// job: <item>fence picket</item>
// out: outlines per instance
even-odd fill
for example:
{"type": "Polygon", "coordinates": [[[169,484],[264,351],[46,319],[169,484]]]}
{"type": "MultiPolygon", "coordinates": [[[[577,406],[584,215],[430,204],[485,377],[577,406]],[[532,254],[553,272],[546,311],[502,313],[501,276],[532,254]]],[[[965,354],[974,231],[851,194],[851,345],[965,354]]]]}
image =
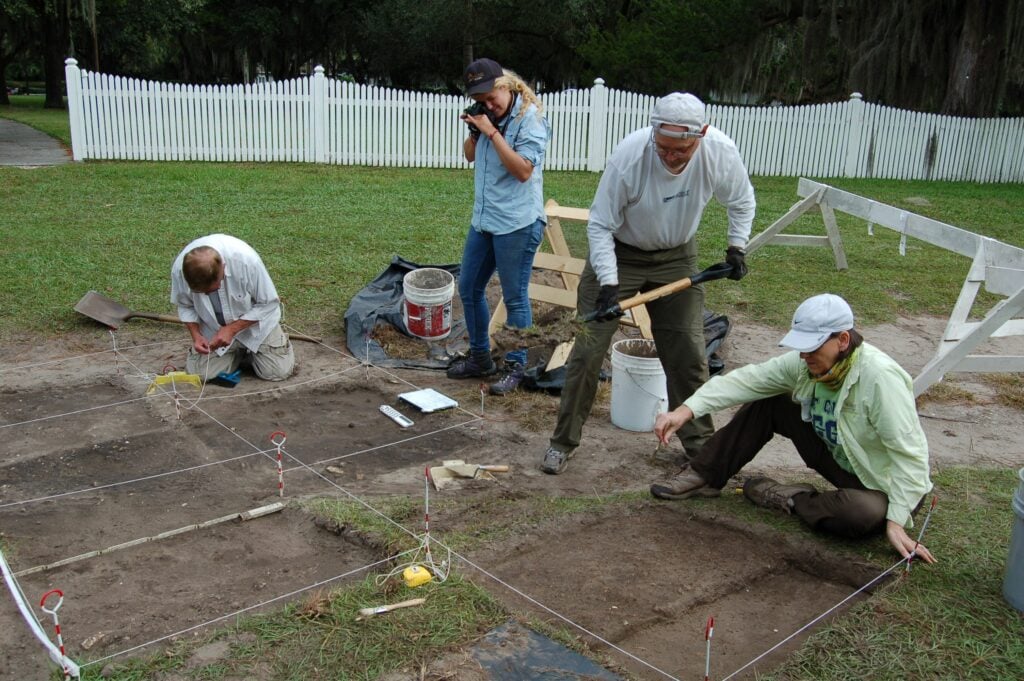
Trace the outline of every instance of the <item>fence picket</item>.
{"type": "Polygon", "coordinates": [[[1024,177],[1024,119],[1008,119],[1007,124],[1008,132],[1006,138],[1009,142],[1004,151],[1004,171],[1001,177],[1001,182],[1021,181],[1017,178],[1024,177]]]}

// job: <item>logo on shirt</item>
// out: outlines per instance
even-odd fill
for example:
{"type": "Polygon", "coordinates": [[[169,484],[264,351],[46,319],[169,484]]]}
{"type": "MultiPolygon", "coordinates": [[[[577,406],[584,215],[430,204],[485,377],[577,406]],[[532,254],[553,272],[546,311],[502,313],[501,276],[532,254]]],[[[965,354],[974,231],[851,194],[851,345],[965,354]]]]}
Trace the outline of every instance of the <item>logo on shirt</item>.
{"type": "Polygon", "coordinates": [[[668,202],[677,198],[682,198],[687,197],[690,193],[690,189],[684,189],[674,194],[663,198],[663,203],[668,203],[668,202]]]}

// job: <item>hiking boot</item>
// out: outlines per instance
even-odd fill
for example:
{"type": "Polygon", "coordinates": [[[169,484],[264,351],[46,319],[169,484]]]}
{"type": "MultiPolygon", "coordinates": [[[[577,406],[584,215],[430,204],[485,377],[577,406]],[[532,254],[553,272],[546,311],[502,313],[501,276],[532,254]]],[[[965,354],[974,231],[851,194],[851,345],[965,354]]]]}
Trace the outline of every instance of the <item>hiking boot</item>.
{"type": "Polygon", "coordinates": [[[696,496],[705,497],[720,497],[721,490],[710,487],[705,479],[686,464],[678,474],[664,481],[653,483],[650,487],[651,494],[656,498],[672,500],[681,500],[696,496]]]}
{"type": "Polygon", "coordinates": [[[507,394],[516,390],[523,381],[525,374],[525,367],[520,363],[507,363],[505,375],[500,379],[494,383],[490,384],[489,391],[491,395],[501,396],[507,394]]]}
{"type": "Polygon", "coordinates": [[[449,366],[446,373],[448,378],[455,379],[459,379],[492,376],[498,370],[489,353],[485,352],[483,353],[473,353],[469,355],[455,359],[449,366]]]}
{"type": "Polygon", "coordinates": [[[793,498],[800,494],[817,492],[816,488],[809,484],[803,484],[785,485],[766,477],[756,477],[746,481],[743,487],[743,495],[756,505],[764,508],[779,509],[791,514],[793,507],[793,498]]]}
{"type": "Polygon", "coordinates": [[[555,475],[559,474],[564,471],[567,466],[568,462],[574,455],[575,449],[564,452],[558,450],[552,446],[549,446],[545,454],[542,462],[540,468],[544,473],[555,475]]]}

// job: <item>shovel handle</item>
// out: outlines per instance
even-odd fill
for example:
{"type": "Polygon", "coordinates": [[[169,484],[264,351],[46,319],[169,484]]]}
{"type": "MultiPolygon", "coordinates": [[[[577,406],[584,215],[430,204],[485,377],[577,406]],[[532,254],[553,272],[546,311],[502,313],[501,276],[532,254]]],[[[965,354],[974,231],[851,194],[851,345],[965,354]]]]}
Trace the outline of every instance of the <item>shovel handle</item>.
{"type": "Polygon", "coordinates": [[[168,323],[175,323],[179,324],[183,323],[179,318],[175,316],[141,312],[133,312],[124,319],[137,318],[141,318],[168,323]]]}
{"type": "Polygon", "coordinates": [[[492,472],[507,472],[511,469],[509,465],[480,465],[476,467],[480,470],[492,472]]]}
{"type": "MultiPolygon", "coordinates": [[[[730,275],[732,271],[732,265],[722,262],[711,266],[691,277],[684,278],[649,291],[635,295],[619,302],[612,308],[612,312],[622,313],[629,309],[652,301],[673,293],[685,290],[696,284],[724,278],[730,275]]],[[[596,320],[601,311],[596,310],[582,317],[584,322],[596,320]]]]}
{"type": "Polygon", "coordinates": [[[687,289],[696,284],[724,278],[730,275],[732,271],[732,265],[722,262],[711,266],[694,275],[640,294],[635,295],[618,303],[620,309],[624,311],[636,306],[647,303],[667,295],[687,289]]]}
{"type": "Polygon", "coordinates": [[[293,333],[288,332],[287,334],[289,338],[293,340],[297,340],[314,343],[320,343],[323,341],[322,337],[311,336],[303,334],[293,333]]]}
{"type": "MultiPolygon", "coordinates": [[[[175,316],[141,312],[134,312],[127,318],[133,318],[137,317],[161,322],[183,324],[182,320],[175,316]]],[[[293,340],[304,341],[314,343],[320,343],[323,341],[322,337],[318,337],[295,333],[287,333],[288,337],[293,340]]]]}

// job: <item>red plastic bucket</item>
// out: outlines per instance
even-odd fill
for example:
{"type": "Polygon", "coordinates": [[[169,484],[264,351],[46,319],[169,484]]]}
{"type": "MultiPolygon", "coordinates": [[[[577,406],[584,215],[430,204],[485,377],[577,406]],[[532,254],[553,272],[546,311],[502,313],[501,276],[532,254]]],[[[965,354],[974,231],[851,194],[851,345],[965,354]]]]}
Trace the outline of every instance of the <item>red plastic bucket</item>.
{"type": "Polygon", "coordinates": [[[430,340],[445,339],[451,331],[452,311],[452,301],[454,290],[454,277],[448,271],[436,268],[421,268],[407,273],[403,279],[404,302],[403,307],[403,320],[409,333],[414,336],[430,340]]]}

